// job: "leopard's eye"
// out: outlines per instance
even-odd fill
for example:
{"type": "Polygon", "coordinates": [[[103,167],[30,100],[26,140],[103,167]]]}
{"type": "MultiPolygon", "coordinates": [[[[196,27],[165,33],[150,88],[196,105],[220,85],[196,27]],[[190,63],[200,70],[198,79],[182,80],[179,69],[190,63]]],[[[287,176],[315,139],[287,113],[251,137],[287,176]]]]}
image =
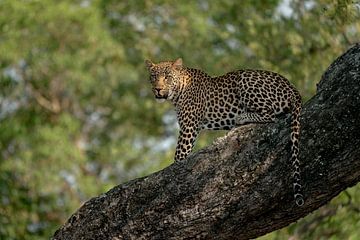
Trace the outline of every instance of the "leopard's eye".
{"type": "Polygon", "coordinates": [[[166,71],[168,72],[165,72],[165,79],[167,80],[171,80],[172,78],[173,77],[171,72],[170,71],[166,71]]]}
{"type": "Polygon", "coordinates": [[[171,82],[173,78],[172,77],[171,75],[166,75],[165,78],[166,83],[167,82],[171,82]]]}
{"type": "Polygon", "coordinates": [[[150,77],[150,81],[155,81],[156,79],[156,74],[151,74],[150,77]]]}

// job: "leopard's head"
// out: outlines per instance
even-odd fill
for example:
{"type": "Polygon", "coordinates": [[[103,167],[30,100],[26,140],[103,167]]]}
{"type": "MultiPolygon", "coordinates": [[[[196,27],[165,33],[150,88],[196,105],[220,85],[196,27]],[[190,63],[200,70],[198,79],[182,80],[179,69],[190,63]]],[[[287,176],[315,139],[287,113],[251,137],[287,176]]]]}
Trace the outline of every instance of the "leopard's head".
{"type": "Polygon", "coordinates": [[[161,62],[156,64],[151,62],[150,60],[146,60],[145,63],[150,74],[150,82],[152,86],[152,90],[154,94],[156,99],[161,101],[168,100],[172,100],[176,94],[177,89],[179,88],[181,71],[183,67],[181,58],[174,61],[167,61],[161,62]]]}

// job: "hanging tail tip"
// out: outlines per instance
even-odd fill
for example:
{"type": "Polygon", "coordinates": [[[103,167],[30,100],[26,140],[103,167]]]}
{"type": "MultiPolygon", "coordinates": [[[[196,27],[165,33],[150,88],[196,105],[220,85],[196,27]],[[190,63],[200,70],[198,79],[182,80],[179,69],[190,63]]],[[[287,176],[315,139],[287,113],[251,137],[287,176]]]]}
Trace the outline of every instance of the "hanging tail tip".
{"type": "Polygon", "coordinates": [[[297,206],[299,206],[299,207],[304,205],[304,199],[302,194],[295,194],[295,201],[297,206]]]}

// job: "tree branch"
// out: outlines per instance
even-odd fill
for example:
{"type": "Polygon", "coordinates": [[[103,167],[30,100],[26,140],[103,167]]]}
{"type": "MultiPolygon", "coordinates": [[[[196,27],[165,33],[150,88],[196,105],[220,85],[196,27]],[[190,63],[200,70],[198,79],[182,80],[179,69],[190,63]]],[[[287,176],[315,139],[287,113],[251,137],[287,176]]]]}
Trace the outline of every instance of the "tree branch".
{"type": "Polygon", "coordinates": [[[300,144],[300,157],[303,173],[305,204],[301,207],[296,206],[292,196],[292,188],[290,154],[290,116],[283,117],[274,123],[263,125],[249,125],[233,130],[210,146],[192,154],[183,163],[175,163],[160,171],[145,177],[133,180],[115,187],[111,191],[87,201],[55,234],[53,239],[196,239],[245,239],[257,237],[283,227],[305,216],[328,202],[346,188],[355,185],[360,179],[360,93],[360,44],[357,44],[336,60],[324,74],[319,84],[317,93],[303,108],[301,120],[302,129],[300,144]]]}

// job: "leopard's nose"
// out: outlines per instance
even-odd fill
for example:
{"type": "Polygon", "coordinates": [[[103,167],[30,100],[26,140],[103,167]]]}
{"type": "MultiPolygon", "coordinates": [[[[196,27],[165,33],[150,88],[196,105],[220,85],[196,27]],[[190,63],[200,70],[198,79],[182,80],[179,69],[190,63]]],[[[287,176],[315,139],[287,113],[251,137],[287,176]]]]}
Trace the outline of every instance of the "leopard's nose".
{"type": "Polygon", "coordinates": [[[161,88],[155,88],[155,90],[158,94],[159,92],[160,94],[161,88]]]}

